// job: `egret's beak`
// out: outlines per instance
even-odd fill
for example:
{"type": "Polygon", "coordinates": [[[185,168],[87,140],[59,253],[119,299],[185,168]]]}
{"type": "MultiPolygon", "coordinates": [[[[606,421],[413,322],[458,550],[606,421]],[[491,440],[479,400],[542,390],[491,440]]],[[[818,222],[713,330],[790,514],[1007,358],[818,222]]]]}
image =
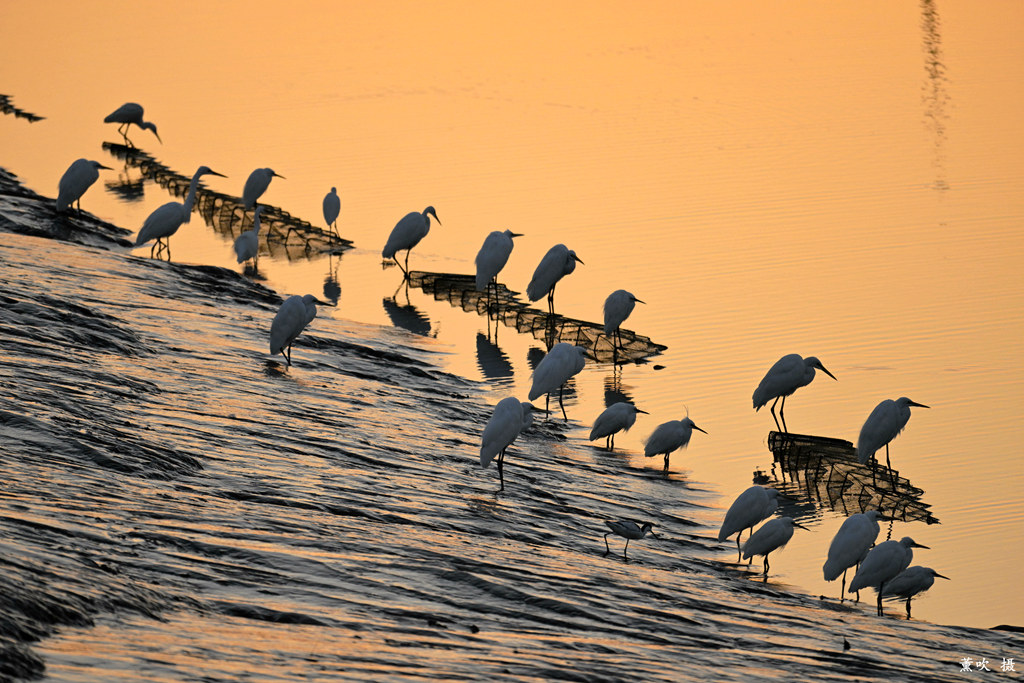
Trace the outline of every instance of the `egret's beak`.
{"type": "Polygon", "coordinates": [[[707,432],[703,429],[695,425],[693,425],[693,429],[695,429],[702,432],[703,433],[707,434],[707,432]]]}
{"type": "Polygon", "coordinates": [[[913,406],[920,407],[929,408],[931,407],[911,400],[908,403],[909,406],[913,406]]]}
{"type": "Polygon", "coordinates": [[[529,403],[525,404],[528,406],[531,411],[539,411],[539,408],[531,403],[529,403]]]}
{"type": "Polygon", "coordinates": [[[157,137],[158,141],[162,144],[162,140],[156,130],[153,130],[154,135],[157,137]]]}
{"type": "Polygon", "coordinates": [[[319,300],[314,297],[313,302],[316,304],[326,306],[335,307],[338,305],[336,304],[319,300]]]}
{"type": "Polygon", "coordinates": [[[837,381],[837,378],[829,371],[822,365],[820,368],[825,374],[832,378],[832,379],[837,381]]]}
{"type": "Polygon", "coordinates": [[[211,169],[207,175],[214,175],[227,178],[228,176],[212,170],[211,169]]]}
{"type": "Polygon", "coordinates": [[[650,414],[648,412],[638,408],[636,408],[636,412],[639,413],[646,414],[650,414]]]}
{"type": "Polygon", "coordinates": [[[95,167],[102,169],[111,170],[115,170],[110,167],[100,164],[99,164],[95,167]]]}
{"type": "Polygon", "coordinates": [[[279,178],[286,179],[285,177],[275,172],[272,172],[272,175],[279,178]]]}
{"type": "Polygon", "coordinates": [[[582,264],[586,265],[584,263],[579,257],[574,254],[572,256],[573,259],[581,264],[582,264]]]}
{"type": "Polygon", "coordinates": [[[641,303],[645,304],[647,303],[635,297],[633,297],[633,301],[637,303],[641,303]]]}
{"type": "Polygon", "coordinates": [[[912,547],[920,548],[925,549],[930,549],[930,547],[914,542],[913,544],[912,542],[912,547]]]}
{"type": "MultiPolygon", "coordinates": [[[[513,238],[523,236],[523,234],[521,233],[511,233],[511,237],[513,238]]],[[[436,216],[435,217],[436,219],[436,216]]]]}
{"type": "Polygon", "coordinates": [[[810,530],[809,528],[802,525],[794,521],[793,525],[794,527],[806,530],[810,530]]]}
{"type": "Polygon", "coordinates": [[[950,577],[945,576],[940,574],[936,572],[933,573],[934,577],[941,578],[948,580],[951,580],[950,577]]]}
{"type": "Polygon", "coordinates": [[[653,529],[650,529],[648,532],[649,535],[654,537],[659,538],[657,534],[654,533],[653,529]]]}

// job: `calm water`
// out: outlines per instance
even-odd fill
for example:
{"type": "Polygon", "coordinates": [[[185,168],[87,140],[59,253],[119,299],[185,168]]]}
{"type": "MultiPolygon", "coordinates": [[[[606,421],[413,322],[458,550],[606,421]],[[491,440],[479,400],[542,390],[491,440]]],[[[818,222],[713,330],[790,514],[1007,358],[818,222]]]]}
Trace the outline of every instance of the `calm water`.
{"type": "MultiPolygon", "coordinates": [[[[312,334],[327,357],[339,339],[423,361],[432,389],[404,373],[387,392],[375,383],[389,361],[352,371],[345,355],[300,365],[285,376],[302,385],[307,417],[328,389],[360,402],[317,416],[317,429],[286,422],[247,446],[232,420],[275,398],[262,351],[272,303],[196,325],[184,272],[125,261],[94,265],[95,280],[65,280],[62,292],[124,322],[127,331],[164,336],[186,366],[161,378],[167,354],[105,371],[126,381],[160,383],[160,407],[125,418],[131,428],[158,413],[171,450],[192,456],[169,491],[149,491],[129,472],[120,484],[144,489],[124,498],[167,500],[163,525],[193,499],[233,490],[188,541],[265,550],[286,566],[316,557],[329,574],[355,565],[392,566],[387,549],[454,544],[474,561],[514,567],[520,558],[480,552],[472,515],[498,515],[498,544],[533,540],[556,555],[530,571],[559,575],[558,594],[592,570],[603,516],[655,517],[672,541],[692,533],[696,548],[637,542],[635,552],[663,558],[666,573],[698,561],[718,588],[729,547],[708,541],[732,498],[773,463],[766,442],[771,416],[750,410],[750,393],[772,362],[785,353],[817,354],[840,381],[818,379],[787,402],[792,430],[852,440],[878,400],[906,395],[926,404],[892,446],[893,464],[918,487],[941,525],[897,523],[882,532],[931,545],[916,560],[952,577],[915,603],[916,619],[980,627],[1020,622],[1021,463],[1022,335],[1021,220],[1024,215],[1024,139],[1019,124],[1024,50],[1016,36],[1024,11],[1017,3],[875,3],[840,8],[797,2],[780,9],[727,4],[649,6],[642,12],[509,7],[482,12],[461,7],[308,8],[305,15],[224,3],[196,15],[117,6],[8,9],[2,28],[6,91],[45,122],[0,117],[1,164],[50,197],[69,162],[81,155],[115,165],[99,143],[117,138],[101,118],[127,99],[142,102],[165,142],[136,131],[132,139],[184,175],[204,163],[229,176],[207,185],[236,196],[251,169],[268,165],[287,178],[274,180],[264,200],[318,224],[321,198],[334,185],[342,198],[341,232],[357,246],[339,258],[263,259],[264,285],[282,295],[322,291],[329,275],[341,284],[339,308],[322,310],[312,334]],[[524,232],[501,279],[521,292],[544,251],[563,241],[586,262],[557,289],[560,313],[596,321],[607,292],[623,287],[645,300],[626,324],[669,349],[647,365],[588,367],[574,383],[569,423],[530,434],[510,461],[510,481],[526,467],[531,490],[490,496],[491,474],[471,468],[475,440],[493,402],[528,390],[533,338],[504,327],[488,342],[486,320],[415,289],[401,291],[397,269],[380,269],[379,249],[399,216],[434,204],[441,219],[410,259],[415,269],[465,273],[488,230],[524,232]],[[324,455],[326,441],[374,464],[336,496],[348,506],[423,521],[387,527],[356,562],[328,542],[332,520],[312,534],[306,507],[237,500],[261,476],[256,468],[234,485],[209,483],[258,456],[269,489],[282,478],[300,501],[316,500],[354,465],[324,455]],[[612,456],[583,442],[610,389],[625,393],[647,411],[612,456]],[[642,440],[658,423],[687,413],[703,428],[667,478],[642,455],[642,440]],[[485,506],[437,474],[436,492],[416,488],[433,457],[469,481],[485,506]],[[552,528],[546,503],[531,514],[491,508],[524,505],[539,494],[584,511],[552,528]],[[137,301],[152,271],[176,288],[172,302],[138,313],[137,301]],[[410,476],[386,503],[362,500],[384,466],[389,480],[410,476]],[[36,45],[57,30],[65,37],[62,53],[41,57],[36,45]],[[410,472],[392,471],[394,450],[426,460],[410,472]],[[239,519],[261,528],[257,539],[235,531],[239,519]],[[453,409],[437,399],[436,388],[461,397],[453,409]],[[97,301],[107,291],[123,291],[116,307],[97,301]],[[346,446],[339,423],[361,435],[346,446]],[[430,445],[451,429],[443,452],[430,445]]],[[[310,638],[348,638],[361,628],[379,633],[383,601],[414,611],[428,582],[421,574],[401,595],[336,583],[296,612],[344,622],[330,637],[295,623],[293,648],[279,642],[275,626],[199,622],[213,608],[175,610],[126,655],[126,669],[154,642],[187,658],[248,648],[299,666],[310,638]],[[332,614],[331,604],[368,591],[376,605],[332,614]]],[[[820,564],[843,513],[804,505],[805,531],[773,562],[769,586],[810,611],[809,622],[833,617],[799,596],[835,595],[839,587],[821,581],[820,564]]],[[[88,211],[134,231],[167,194],[151,183],[130,203],[96,185],[82,201],[88,211]]],[[[73,676],[75,658],[140,626],[118,619],[47,643],[50,666],[73,676]]],[[[173,238],[175,262],[233,267],[228,241],[196,219],[173,238]]],[[[104,507],[136,544],[157,532],[114,499],[104,507]]],[[[66,275],[27,266],[17,275],[40,291],[66,275]]],[[[62,525],[59,498],[51,511],[30,508],[34,522],[62,525]]],[[[196,547],[150,537],[161,553],[197,554],[196,547]]],[[[626,591],[670,580],[636,575],[631,563],[626,591]]],[[[197,600],[192,577],[166,601],[197,600]]],[[[16,250],[44,249],[4,238],[6,268],[16,250]]],[[[137,171],[119,166],[100,182],[137,179],[137,171]]],[[[780,636],[792,647],[806,647],[797,628],[780,636]]],[[[428,618],[457,621],[432,601],[428,618]]],[[[265,599],[208,598],[276,608],[265,599]]],[[[84,258],[61,250],[54,263],[76,264],[84,258]]],[[[40,370],[57,395],[72,389],[40,370]]],[[[628,609],[660,609],[645,596],[628,609]]],[[[101,393],[95,405],[122,405],[101,393]]],[[[733,591],[752,584],[731,576],[733,591]]]]}

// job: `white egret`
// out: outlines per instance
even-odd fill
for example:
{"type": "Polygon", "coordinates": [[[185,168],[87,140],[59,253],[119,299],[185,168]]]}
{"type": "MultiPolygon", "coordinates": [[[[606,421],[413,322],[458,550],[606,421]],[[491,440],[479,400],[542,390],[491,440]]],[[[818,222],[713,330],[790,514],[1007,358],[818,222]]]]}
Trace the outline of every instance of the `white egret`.
{"type": "Polygon", "coordinates": [[[81,211],[80,199],[83,195],[99,178],[98,169],[113,170],[97,161],[93,161],[82,158],[73,162],[61,177],[58,186],[58,194],[56,202],[56,211],[62,212],[70,208],[73,203],[78,202],[78,210],[81,211]]]}
{"type": "Polygon", "coordinates": [[[422,213],[411,212],[404,216],[396,225],[390,234],[382,253],[384,259],[394,259],[408,279],[408,264],[409,253],[429,232],[431,215],[441,224],[433,206],[427,206],[422,213]],[[404,268],[397,260],[396,253],[402,250],[406,250],[405,264],[404,268]]]}
{"type": "Polygon", "coordinates": [[[554,294],[555,286],[561,278],[573,272],[577,262],[583,264],[574,251],[570,250],[563,244],[557,244],[546,253],[537,267],[528,286],[526,291],[530,301],[536,301],[547,295],[549,314],[554,316],[554,294]]]}
{"type": "Polygon", "coordinates": [[[488,288],[488,296],[490,284],[494,282],[495,296],[497,296],[497,276],[505,266],[514,248],[513,238],[523,235],[509,230],[489,232],[475,258],[476,272],[475,282],[478,292],[488,288]]]}
{"type": "Polygon", "coordinates": [[[753,406],[756,412],[769,401],[775,399],[770,409],[777,427],[788,434],[784,417],[785,399],[799,388],[807,385],[815,378],[815,368],[819,369],[833,379],[836,379],[815,356],[803,358],[798,354],[788,354],[775,363],[769,370],[753,393],[753,406]],[[779,412],[782,422],[781,428],[774,409],[781,398],[782,402],[779,412]]]}
{"type": "Polygon", "coordinates": [[[907,568],[886,584],[881,597],[895,597],[906,598],[907,619],[911,619],[911,598],[929,589],[933,585],[935,577],[949,580],[949,577],[940,574],[933,569],[921,566],[913,566],[907,568]]]}
{"type": "Polygon", "coordinates": [[[847,570],[863,561],[878,536],[879,530],[878,520],[883,517],[878,510],[869,510],[863,513],[852,514],[843,522],[830,544],[826,560],[823,566],[823,575],[825,580],[831,582],[843,574],[840,597],[842,602],[845,595],[847,570]]]}
{"type": "Polygon", "coordinates": [[[614,449],[614,435],[620,431],[627,431],[635,424],[637,413],[649,414],[628,402],[617,402],[605,409],[595,421],[589,437],[590,441],[604,437],[606,441],[606,448],[614,449]]]}
{"type": "Polygon", "coordinates": [[[562,342],[554,345],[537,366],[533,373],[532,386],[528,396],[531,401],[536,399],[542,395],[549,394],[557,388],[559,392],[559,403],[566,421],[567,417],[562,399],[562,391],[565,383],[573,376],[579,373],[585,365],[585,348],[562,342]]]}
{"type": "Polygon", "coordinates": [[[340,212],[340,199],[337,193],[336,187],[332,187],[330,192],[324,197],[322,205],[324,218],[328,228],[332,229],[340,238],[340,234],[337,231],[337,227],[336,223],[340,212]]]}
{"type": "Polygon", "coordinates": [[[608,535],[613,533],[626,539],[623,554],[624,559],[628,562],[627,552],[629,540],[640,539],[644,538],[648,533],[656,537],[652,529],[654,525],[649,522],[645,522],[639,525],[635,522],[627,520],[617,521],[612,520],[604,522],[612,530],[604,534],[604,538],[606,545],[606,557],[610,552],[610,547],[607,540],[608,535]]]}
{"type": "Polygon", "coordinates": [[[626,290],[620,289],[613,292],[606,298],[603,309],[604,315],[604,333],[610,337],[614,332],[616,339],[613,348],[618,349],[621,345],[620,326],[631,313],[635,307],[635,303],[645,303],[626,290]]]}
{"type": "Polygon", "coordinates": [[[270,168],[257,168],[250,174],[245,183],[242,196],[245,209],[253,209],[257,201],[264,193],[267,189],[273,177],[279,177],[287,179],[278,174],[270,168]]]}
{"type": "Polygon", "coordinates": [[[884,400],[877,405],[866,420],[860,432],[856,449],[859,463],[863,465],[884,445],[886,449],[887,466],[892,478],[892,469],[889,457],[889,442],[893,439],[904,429],[911,415],[910,406],[929,408],[906,397],[902,397],[895,400],[888,399],[884,400]]]}
{"type": "Polygon", "coordinates": [[[184,202],[169,202],[155,209],[145,221],[137,236],[135,243],[137,247],[155,238],[156,242],[151,249],[151,255],[158,254],[165,250],[170,261],[169,237],[176,233],[181,225],[190,222],[191,215],[196,196],[199,179],[205,175],[225,176],[205,166],[200,166],[195,173],[191,181],[189,190],[184,202]]]}
{"type": "Polygon", "coordinates": [[[855,593],[868,586],[875,587],[878,591],[877,612],[880,617],[883,613],[881,597],[887,583],[909,566],[913,556],[913,547],[928,549],[928,547],[917,543],[910,537],[905,537],[898,541],[889,540],[877,545],[868,552],[850,583],[847,593],[855,593]]]}
{"type": "Polygon", "coordinates": [[[764,556],[764,575],[766,578],[769,570],[769,562],[768,558],[771,552],[783,548],[791,540],[795,528],[808,529],[796,522],[790,517],[778,517],[768,521],[750,536],[744,545],[742,557],[752,559],[753,556],[764,556]]]}
{"type": "Polygon", "coordinates": [[[780,495],[778,490],[755,485],[748,488],[737,497],[728,510],[726,514],[718,536],[718,541],[725,541],[732,533],[737,533],[736,544],[737,542],[738,559],[742,559],[740,542],[743,530],[750,529],[769,517],[778,509],[779,504],[778,499],[780,495]]]}
{"type": "Polygon", "coordinates": [[[144,111],[142,106],[136,103],[126,103],[104,118],[104,123],[119,123],[118,132],[122,135],[127,146],[134,147],[134,145],[127,136],[127,132],[130,125],[134,124],[141,129],[147,129],[151,130],[160,142],[162,143],[155,124],[143,120],[144,111]]]}
{"type": "Polygon", "coordinates": [[[513,397],[508,397],[498,403],[483,432],[480,453],[480,465],[486,468],[495,456],[500,480],[500,490],[504,490],[503,463],[506,451],[516,438],[532,424],[532,412],[535,406],[526,402],[521,402],[513,397]]]}
{"type": "Polygon", "coordinates": [[[251,259],[253,263],[254,272],[258,267],[259,231],[261,226],[260,219],[260,215],[264,209],[264,205],[259,205],[255,208],[253,222],[253,228],[242,233],[234,242],[234,250],[239,264],[251,259]]]}
{"type": "Polygon", "coordinates": [[[315,304],[320,303],[311,293],[303,296],[293,295],[284,301],[272,322],[270,333],[270,353],[274,355],[280,353],[286,357],[287,365],[291,366],[290,353],[292,344],[307,325],[315,318],[317,311],[315,304]]]}
{"type": "Polygon", "coordinates": [[[677,449],[686,447],[694,429],[706,434],[707,432],[694,424],[688,416],[681,420],[672,420],[659,425],[647,439],[645,445],[645,457],[652,457],[659,454],[664,454],[664,470],[667,471],[669,466],[669,460],[671,452],[677,449]]]}

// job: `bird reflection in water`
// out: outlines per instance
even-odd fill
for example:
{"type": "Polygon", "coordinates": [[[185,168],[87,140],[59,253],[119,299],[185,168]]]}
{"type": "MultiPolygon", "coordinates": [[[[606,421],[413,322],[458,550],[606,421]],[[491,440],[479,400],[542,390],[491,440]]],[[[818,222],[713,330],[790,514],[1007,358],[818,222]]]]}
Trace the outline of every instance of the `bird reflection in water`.
{"type": "Polygon", "coordinates": [[[487,379],[510,383],[514,375],[513,367],[508,357],[497,344],[492,342],[482,333],[478,332],[476,338],[476,352],[478,368],[487,379]]]}
{"type": "Polygon", "coordinates": [[[337,306],[341,293],[341,286],[338,277],[338,267],[340,266],[341,256],[339,255],[336,263],[333,257],[333,252],[328,252],[329,264],[328,271],[324,278],[323,291],[324,297],[333,304],[337,306]]]}
{"type": "Polygon", "coordinates": [[[430,319],[411,304],[409,297],[409,287],[408,280],[404,279],[391,297],[384,298],[382,302],[386,313],[394,326],[402,328],[414,334],[422,336],[432,336],[430,319]],[[404,291],[407,304],[402,305],[398,301],[399,292],[404,291]]]}

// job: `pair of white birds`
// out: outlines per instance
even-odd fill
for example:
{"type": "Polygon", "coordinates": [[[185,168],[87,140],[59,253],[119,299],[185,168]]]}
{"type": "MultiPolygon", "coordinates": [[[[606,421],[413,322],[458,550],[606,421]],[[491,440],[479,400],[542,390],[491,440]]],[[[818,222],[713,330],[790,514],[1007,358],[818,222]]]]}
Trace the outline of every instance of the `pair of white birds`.
{"type": "MultiPolygon", "coordinates": [[[[804,358],[797,354],[790,354],[783,357],[772,366],[753,393],[753,406],[756,411],[774,399],[770,409],[777,425],[782,431],[787,432],[784,416],[785,399],[798,389],[811,383],[817,369],[836,379],[815,356],[804,358]],[[781,398],[782,403],[779,412],[782,422],[781,428],[774,408],[781,398]]],[[[886,450],[887,467],[892,470],[889,458],[889,444],[905,427],[911,415],[910,407],[930,407],[906,397],[887,399],[880,402],[871,412],[861,428],[856,447],[859,463],[863,465],[879,450],[884,446],[886,450]]]]}

